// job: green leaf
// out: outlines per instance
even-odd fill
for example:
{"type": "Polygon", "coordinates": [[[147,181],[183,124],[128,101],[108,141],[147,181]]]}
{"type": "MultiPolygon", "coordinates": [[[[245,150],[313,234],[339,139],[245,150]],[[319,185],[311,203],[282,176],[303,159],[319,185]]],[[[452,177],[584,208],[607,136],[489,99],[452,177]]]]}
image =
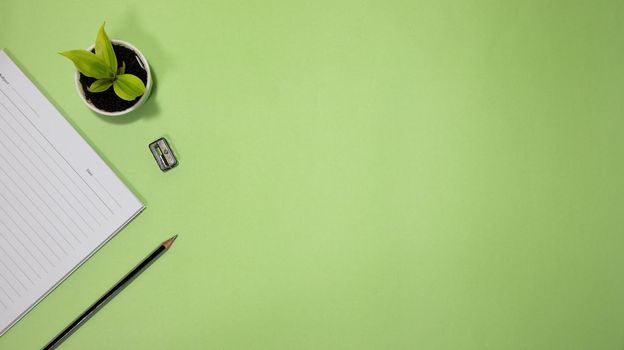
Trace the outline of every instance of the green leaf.
{"type": "Polygon", "coordinates": [[[132,101],[143,94],[145,90],[145,86],[143,82],[137,77],[131,74],[122,74],[117,76],[113,84],[113,87],[116,94],[121,98],[128,101],[132,101]]]}
{"type": "Polygon", "coordinates": [[[72,51],[61,52],[60,54],[72,60],[75,66],[79,72],[86,76],[98,79],[110,78],[109,79],[114,78],[115,74],[105,62],[94,54],[85,50],[70,50],[72,51]]]}
{"type": "Polygon", "coordinates": [[[122,65],[118,70],[117,74],[120,75],[125,74],[125,69],[126,67],[125,62],[122,61],[122,65]]]}
{"type": "Polygon", "coordinates": [[[117,71],[117,60],[112,44],[104,29],[105,23],[102,23],[97,36],[95,44],[95,54],[100,58],[115,72],[117,71]]]}
{"type": "Polygon", "coordinates": [[[95,93],[105,91],[113,85],[113,80],[111,79],[99,79],[94,82],[88,87],[88,91],[95,93]]]}

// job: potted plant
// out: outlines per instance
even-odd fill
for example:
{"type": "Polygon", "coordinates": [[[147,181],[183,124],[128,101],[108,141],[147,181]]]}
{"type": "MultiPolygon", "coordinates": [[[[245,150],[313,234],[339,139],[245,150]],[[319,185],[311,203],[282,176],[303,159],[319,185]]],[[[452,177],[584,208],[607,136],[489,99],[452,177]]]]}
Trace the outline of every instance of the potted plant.
{"type": "Polygon", "coordinates": [[[140,51],[129,43],[119,40],[110,40],[105,31],[104,22],[98,32],[95,44],[86,50],[73,50],[59,53],[72,61],[77,69],[75,80],[77,91],[84,103],[92,110],[102,115],[115,116],[126,114],[136,109],[144,103],[149,96],[153,82],[148,62],[140,51]]]}

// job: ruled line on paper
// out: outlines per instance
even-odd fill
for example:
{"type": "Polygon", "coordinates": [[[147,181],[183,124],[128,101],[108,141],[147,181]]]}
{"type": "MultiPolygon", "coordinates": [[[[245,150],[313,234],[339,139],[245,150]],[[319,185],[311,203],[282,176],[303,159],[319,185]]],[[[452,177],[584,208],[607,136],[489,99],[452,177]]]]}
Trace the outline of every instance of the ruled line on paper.
{"type": "MultiPolygon", "coordinates": [[[[88,200],[93,207],[103,216],[105,216],[100,209],[94,202],[94,199],[85,193],[80,185],[73,177],[69,175],[66,169],[57,162],[53,160],[56,158],[49,152],[49,148],[43,146],[25,125],[18,120],[25,119],[30,122],[31,127],[40,134],[40,132],[22,111],[8,97],[0,87],[0,92],[13,108],[21,114],[23,118],[19,117],[12,112],[6,104],[0,102],[20,128],[20,129],[24,131],[30,141],[26,140],[23,134],[19,132],[7,121],[8,125],[12,130],[21,140],[26,146],[46,167],[46,168],[58,178],[57,172],[52,170],[39,153],[34,150],[31,143],[35,144],[44,152],[40,152],[45,154],[45,159],[48,159],[66,178],[70,180],[73,185],[73,188],[77,188],[84,198],[88,200]]],[[[67,186],[64,182],[59,179],[60,183],[65,185],[66,190],[77,200],[78,200],[76,196],[67,186]]],[[[50,142],[41,135],[42,138],[49,143],[50,142]]],[[[107,206],[107,204],[102,201],[102,205],[107,206]]],[[[75,175],[79,177],[79,173],[75,175]]]]}
{"type": "Polygon", "coordinates": [[[105,186],[103,186],[99,179],[95,176],[89,172],[89,173],[91,176],[105,193],[117,204],[117,206],[121,208],[121,205],[113,195],[112,197],[112,195],[105,186]]]}
{"type": "Polygon", "coordinates": [[[8,268],[4,261],[1,259],[0,258],[0,263],[4,268],[13,278],[16,281],[22,286],[22,290],[24,290],[25,291],[27,287],[26,286],[22,280],[16,276],[15,272],[12,269],[8,268]]]}
{"type": "MultiPolygon", "coordinates": [[[[68,206],[72,210],[76,217],[80,218],[86,227],[88,227],[92,232],[93,228],[81,213],[66,197],[63,192],[58,189],[55,185],[49,182],[59,195],[59,196],[68,206]]],[[[55,201],[53,196],[48,192],[46,187],[45,187],[39,183],[42,189],[47,192],[48,196],[52,198],[54,202],[56,202],[59,208],[64,211],[66,216],[72,221],[83,235],[86,235],[81,229],[80,225],[73,219],[75,217],[64,210],[66,209],[55,201]]],[[[29,172],[27,170],[26,172],[35,182],[39,182],[39,180],[29,172]]],[[[22,165],[23,168],[26,169],[20,159],[14,157],[16,163],[22,165]]],[[[47,179],[41,172],[42,178],[47,179]]],[[[13,183],[17,186],[17,184],[13,179],[13,183]]],[[[0,144],[2,144],[1,140],[0,144]]],[[[0,157],[4,157],[0,155],[0,157]]]]}
{"type": "MultiPolygon", "coordinates": [[[[30,269],[37,277],[38,279],[42,278],[32,265],[30,262],[30,259],[26,259],[23,255],[19,254],[20,249],[15,246],[9,239],[5,238],[5,241],[10,245],[13,250],[20,258],[30,269]]],[[[20,240],[16,238],[15,234],[11,231],[9,229],[5,222],[1,220],[0,221],[7,232],[11,232],[12,237],[16,242],[20,244],[23,249],[28,252],[32,259],[36,261],[36,258],[32,254],[20,240]]],[[[1,206],[0,210],[2,210],[1,206]]],[[[2,218],[0,215],[0,219],[2,218]]]]}
{"type": "MultiPolygon", "coordinates": [[[[90,217],[90,219],[100,223],[86,208],[83,202],[76,197],[58,177],[56,172],[50,170],[47,174],[52,174],[55,179],[64,186],[66,191],[61,191],[42,171],[31,158],[26,153],[22,148],[15,144],[15,147],[23,157],[23,159],[27,160],[31,168],[35,170],[42,179],[46,180],[49,185],[53,188],[73,210],[87,226],[91,226],[81,212],[72,205],[70,201],[74,201],[78,203],[90,217]],[[74,198],[74,200],[69,199],[64,193],[70,193],[74,198]]],[[[19,165],[20,164],[25,170],[27,168],[18,156],[12,153],[11,155],[19,165]]],[[[0,141],[6,149],[9,147],[0,141]]],[[[30,175],[35,179],[37,179],[31,173],[30,175]]],[[[6,133],[3,134],[8,137],[6,133]]]]}
{"type": "MultiPolygon", "coordinates": [[[[15,268],[20,271],[23,276],[32,284],[30,285],[34,285],[35,282],[34,282],[29,274],[28,274],[23,270],[21,265],[17,263],[9,253],[5,249],[1,243],[0,245],[0,249],[3,252],[4,256],[8,258],[12,263],[15,268]]],[[[5,240],[8,244],[8,240],[5,239],[5,240]]]]}
{"type": "MultiPolygon", "coordinates": [[[[16,237],[27,237],[24,231],[20,229],[18,225],[2,206],[0,206],[0,210],[1,210],[5,213],[5,217],[16,227],[22,232],[22,235],[16,235],[14,231],[9,230],[13,235],[17,241],[21,244],[24,249],[33,259],[45,272],[49,272],[48,271],[41,261],[37,258],[35,256],[31,250],[27,248],[23,241],[16,237]]],[[[29,244],[28,246],[37,248],[39,250],[38,246],[33,242],[31,241],[32,244],[29,244]]],[[[4,197],[1,192],[0,197],[4,197]]],[[[7,198],[2,198],[5,199],[7,198]]]]}
{"type": "MultiPolygon", "coordinates": [[[[0,87],[0,93],[2,93],[7,99],[20,113],[37,132],[48,144],[51,148],[51,149],[55,151],[58,156],[60,156],[69,167],[87,186],[106,207],[113,215],[115,213],[110,207],[100,196],[84,179],[67,160],[57,149],[54,145],[41,131],[14,102],[8,97],[4,91],[0,87]]],[[[46,149],[42,147],[38,142],[37,144],[47,153],[46,149]]]]}
{"type": "MultiPolygon", "coordinates": [[[[51,240],[67,255],[67,252],[58,242],[47,230],[45,226],[41,224],[41,222],[37,216],[36,216],[30,211],[28,209],[24,203],[20,201],[20,204],[29,215],[31,220],[37,223],[43,232],[47,233],[51,240]]],[[[50,245],[41,235],[38,228],[36,229],[31,225],[30,220],[25,219],[20,212],[16,210],[17,213],[28,226],[35,234],[39,239],[52,253],[56,258],[60,260],[60,256],[56,253],[56,249],[52,248],[50,245]]],[[[7,187],[5,183],[1,181],[0,182],[3,186],[7,187]]],[[[22,192],[23,196],[26,197],[28,196],[22,192]]],[[[22,189],[18,188],[20,191],[22,189]]]]}
{"type": "Polygon", "coordinates": [[[18,297],[18,298],[22,296],[17,290],[16,291],[14,286],[13,288],[13,284],[10,283],[2,273],[0,273],[0,279],[4,280],[7,283],[3,285],[5,285],[10,287],[9,292],[8,294],[7,292],[7,296],[11,294],[13,294],[14,297],[18,297]],[[12,293],[9,293],[11,292],[12,290],[12,293]]]}
{"type": "Polygon", "coordinates": [[[13,86],[9,85],[10,88],[27,107],[39,118],[40,118],[40,116],[39,114],[31,105],[13,86]]]}
{"type": "MultiPolygon", "coordinates": [[[[48,171],[48,174],[52,174],[55,179],[63,186],[66,191],[60,191],[57,186],[52,183],[52,182],[33,161],[31,157],[27,156],[25,151],[19,146],[17,142],[13,142],[15,146],[26,159],[30,162],[33,167],[43,178],[47,180],[50,185],[59,193],[68,205],[77,213],[78,213],[85,224],[90,226],[78,211],[73,206],[63,193],[68,193],[73,197],[75,201],[79,203],[90,216],[95,220],[95,218],[86,208],[83,202],[69,189],[67,184],[60,179],[58,173],[50,168],[47,163],[41,157],[32,147],[30,143],[24,137],[21,133],[17,131],[5,117],[0,112],[0,115],[11,130],[29,150],[29,152],[35,155],[39,159],[40,164],[44,164],[48,171]]],[[[12,117],[16,118],[9,110],[5,104],[0,99],[0,104],[12,117]]],[[[39,144],[33,138],[29,141],[39,144]]],[[[8,138],[9,138],[9,134],[3,133],[8,138]]],[[[74,187],[78,186],[73,180],[74,187]]],[[[16,123],[21,125],[27,133],[27,131],[20,123],[16,123]]],[[[97,207],[92,203],[94,207],[97,207]]],[[[88,200],[90,199],[85,196],[88,200]]]]}
{"type": "Polygon", "coordinates": [[[0,286],[0,289],[9,300],[12,304],[14,302],[12,298],[10,296],[2,286],[0,286]]]}
{"type": "MultiPolygon", "coordinates": [[[[10,283],[8,279],[6,278],[2,272],[0,272],[0,278],[1,278],[6,282],[6,286],[8,286],[10,291],[12,291],[15,297],[21,297],[21,293],[15,288],[14,284],[10,283]]],[[[8,292],[7,295],[9,295],[8,292]]]]}
{"type": "MultiPolygon", "coordinates": [[[[14,182],[16,181],[11,178],[10,178],[8,174],[4,170],[0,169],[7,177],[8,178],[15,184],[15,188],[19,189],[25,197],[28,197],[20,187],[14,182]]],[[[71,216],[69,216],[63,207],[59,205],[58,207],[69,217],[70,221],[74,222],[74,224],[80,231],[80,227],[78,226],[77,225],[71,216]]],[[[80,238],[79,240],[78,237],[74,236],[75,239],[79,242],[80,242],[80,238]]],[[[34,201],[30,200],[32,201],[34,207],[34,201]]],[[[52,196],[48,194],[51,197],[49,198],[53,198],[52,196]]],[[[9,187],[5,185],[5,187],[6,187],[8,188],[9,187]]],[[[70,231],[69,232],[73,234],[72,235],[74,234],[70,231]]]]}
{"type": "Polygon", "coordinates": [[[4,333],[54,288],[142,210],[143,206],[99,156],[80,136],[48,100],[38,90],[4,52],[0,50],[0,336],[4,333]]]}
{"type": "MultiPolygon", "coordinates": [[[[72,230],[70,230],[65,221],[61,219],[57,212],[52,209],[46,200],[43,199],[40,194],[36,191],[31,189],[40,202],[44,204],[48,208],[48,213],[52,214],[63,227],[73,236],[75,240],[79,243],[81,242],[79,238],[75,236],[72,230]]],[[[62,209],[58,203],[54,201],[54,197],[50,193],[46,187],[42,185],[40,181],[29,172],[30,177],[34,180],[40,189],[47,194],[48,198],[53,201],[56,205],[57,209],[62,211],[62,209]]],[[[48,216],[44,215],[50,226],[54,228],[57,233],[61,236],[70,247],[75,248],[74,244],[72,243],[60,232],[58,226],[52,223],[52,222],[48,216]]],[[[6,158],[0,154],[0,156],[6,163],[6,158]]],[[[14,159],[18,162],[21,162],[16,158],[14,159]]],[[[2,140],[0,142],[3,146],[2,140]]]]}
{"type": "MultiPolygon", "coordinates": [[[[21,211],[14,206],[12,201],[8,201],[1,192],[0,197],[5,199],[7,206],[12,209],[10,210],[15,214],[22,220],[19,221],[28,227],[28,232],[25,231],[20,224],[16,222],[13,216],[9,216],[9,220],[11,220],[31,243],[48,262],[53,268],[55,265],[52,261],[49,255],[44,253],[44,249],[32,239],[33,234],[46,246],[48,251],[53,252],[56,258],[59,259],[59,256],[47,245],[45,241],[41,240],[40,235],[37,234],[37,230],[33,228],[31,223],[24,216],[21,211]]],[[[24,209],[25,212],[30,214],[23,204],[19,202],[24,209]]],[[[1,180],[0,182],[3,186],[8,189],[4,183],[1,180]]],[[[20,198],[11,193],[14,198],[20,198]]]]}
{"type": "Polygon", "coordinates": [[[6,272],[11,272],[5,268],[3,263],[1,259],[0,262],[0,277],[7,282],[7,284],[15,294],[16,296],[21,297],[23,292],[26,290],[26,286],[24,286],[20,280],[14,277],[4,273],[3,270],[6,270],[6,272]],[[19,291],[15,288],[18,287],[16,283],[12,283],[8,280],[13,280],[21,284],[22,286],[19,291]]]}

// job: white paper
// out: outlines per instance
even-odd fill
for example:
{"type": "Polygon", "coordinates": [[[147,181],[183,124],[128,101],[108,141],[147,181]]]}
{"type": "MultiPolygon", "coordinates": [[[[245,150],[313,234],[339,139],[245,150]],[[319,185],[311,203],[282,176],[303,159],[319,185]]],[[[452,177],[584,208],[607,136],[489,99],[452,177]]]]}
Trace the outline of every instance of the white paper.
{"type": "Polygon", "coordinates": [[[4,52],[0,50],[0,336],[5,332],[74,270],[142,210],[143,206],[105,163],[11,60],[4,52]]]}

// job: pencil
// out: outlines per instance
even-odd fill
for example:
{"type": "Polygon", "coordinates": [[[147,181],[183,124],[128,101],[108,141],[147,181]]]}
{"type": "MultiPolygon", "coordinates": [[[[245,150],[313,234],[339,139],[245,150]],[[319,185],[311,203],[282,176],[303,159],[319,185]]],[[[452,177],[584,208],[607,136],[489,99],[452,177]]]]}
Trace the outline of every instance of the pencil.
{"type": "Polygon", "coordinates": [[[43,348],[43,350],[55,349],[107,303],[136,278],[140,274],[145,270],[156,260],[169,249],[177,237],[177,234],[162,243],[150,254],[108,291],[86,310],[64,329],[43,348]]]}

